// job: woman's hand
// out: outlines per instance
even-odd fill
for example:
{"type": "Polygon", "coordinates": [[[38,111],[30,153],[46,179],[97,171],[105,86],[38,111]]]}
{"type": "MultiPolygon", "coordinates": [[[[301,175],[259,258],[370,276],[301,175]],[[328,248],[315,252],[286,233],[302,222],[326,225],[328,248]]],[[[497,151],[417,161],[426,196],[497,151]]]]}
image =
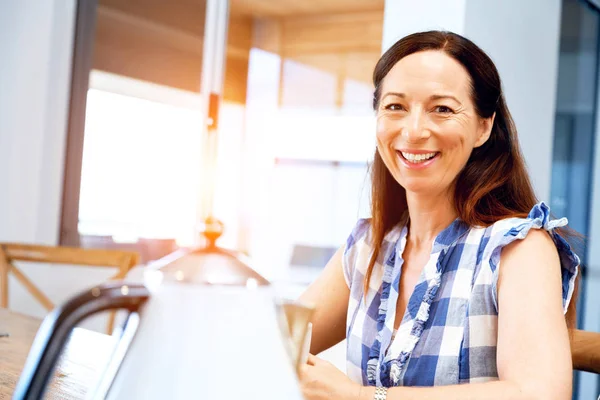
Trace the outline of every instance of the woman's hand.
{"type": "Polygon", "coordinates": [[[320,400],[324,399],[331,400],[355,400],[359,398],[361,390],[361,385],[352,381],[342,372],[330,363],[310,354],[309,353],[308,363],[300,367],[300,382],[303,395],[306,400],[320,400]]]}

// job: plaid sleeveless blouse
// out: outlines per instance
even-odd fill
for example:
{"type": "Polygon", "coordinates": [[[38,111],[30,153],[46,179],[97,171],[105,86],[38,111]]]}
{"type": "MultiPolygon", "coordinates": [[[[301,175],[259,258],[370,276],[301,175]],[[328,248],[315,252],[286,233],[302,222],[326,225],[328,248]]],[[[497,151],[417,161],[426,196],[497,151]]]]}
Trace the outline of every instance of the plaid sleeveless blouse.
{"type": "Polygon", "coordinates": [[[344,276],[351,292],[347,317],[347,374],[353,380],[364,385],[379,386],[426,386],[481,382],[498,379],[496,364],[497,316],[496,288],[501,249],[512,242],[524,238],[531,229],[543,229],[549,232],[559,252],[562,271],[562,296],[565,313],[572,295],[579,262],[567,242],[553,230],[567,224],[566,218],[551,221],[548,207],[542,202],[532,208],[527,218],[512,218],[499,221],[487,228],[471,227],[458,218],[435,238],[429,262],[425,265],[407,305],[407,309],[396,334],[392,341],[400,276],[403,262],[402,255],[406,242],[407,226],[397,226],[386,235],[377,261],[374,267],[366,299],[363,298],[364,278],[372,251],[369,219],[359,220],[347,241],[343,259],[344,276]]]}

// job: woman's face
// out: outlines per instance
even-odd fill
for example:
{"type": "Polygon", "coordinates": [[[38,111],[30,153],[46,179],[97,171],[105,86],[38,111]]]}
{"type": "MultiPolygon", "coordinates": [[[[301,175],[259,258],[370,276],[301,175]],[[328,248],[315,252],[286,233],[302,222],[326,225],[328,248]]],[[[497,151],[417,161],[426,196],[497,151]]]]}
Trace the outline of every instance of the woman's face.
{"type": "Polygon", "coordinates": [[[433,194],[442,192],[452,188],[456,177],[465,165],[473,149],[483,144],[488,139],[494,118],[482,119],[477,115],[470,94],[470,78],[465,68],[455,60],[441,51],[424,51],[409,55],[395,64],[383,81],[377,116],[377,144],[379,153],[394,179],[409,192],[433,194]]]}

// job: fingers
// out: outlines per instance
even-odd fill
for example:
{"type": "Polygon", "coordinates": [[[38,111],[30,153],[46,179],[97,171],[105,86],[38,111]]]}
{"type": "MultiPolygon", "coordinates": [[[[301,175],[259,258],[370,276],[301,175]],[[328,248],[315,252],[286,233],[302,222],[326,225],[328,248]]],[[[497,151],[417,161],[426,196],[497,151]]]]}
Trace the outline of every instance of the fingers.
{"type": "Polygon", "coordinates": [[[308,371],[309,366],[306,364],[302,364],[304,365],[300,365],[298,370],[298,374],[301,380],[302,380],[303,377],[305,377],[308,371]]]}
{"type": "Polygon", "coordinates": [[[310,386],[310,382],[312,382],[313,381],[315,377],[314,372],[314,366],[306,364],[300,366],[298,370],[298,377],[302,387],[308,386],[306,385],[310,386]]]}
{"type": "Polygon", "coordinates": [[[322,360],[319,359],[319,358],[309,353],[308,355],[307,364],[310,365],[314,366],[315,365],[322,360]]]}

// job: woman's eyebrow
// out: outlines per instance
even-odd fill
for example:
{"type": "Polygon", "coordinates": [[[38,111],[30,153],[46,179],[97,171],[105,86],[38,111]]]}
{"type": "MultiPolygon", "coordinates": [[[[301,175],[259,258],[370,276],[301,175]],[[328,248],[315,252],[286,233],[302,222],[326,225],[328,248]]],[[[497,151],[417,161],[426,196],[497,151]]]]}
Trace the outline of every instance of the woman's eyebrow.
{"type": "MultiPolygon", "coordinates": [[[[455,96],[447,94],[434,94],[429,97],[429,100],[433,100],[450,99],[460,104],[462,104],[455,96]]],[[[387,97],[392,96],[402,98],[406,98],[406,94],[405,93],[397,92],[387,92],[383,95],[382,100],[386,98],[387,97]]]]}
{"type": "Polygon", "coordinates": [[[393,96],[403,98],[407,97],[406,96],[404,93],[396,92],[388,92],[383,95],[382,100],[389,96],[393,96]]]}
{"type": "Polygon", "coordinates": [[[430,100],[434,100],[449,99],[453,100],[458,103],[461,104],[461,102],[455,97],[451,95],[445,95],[435,94],[431,96],[430,95],[430,100]]]}

